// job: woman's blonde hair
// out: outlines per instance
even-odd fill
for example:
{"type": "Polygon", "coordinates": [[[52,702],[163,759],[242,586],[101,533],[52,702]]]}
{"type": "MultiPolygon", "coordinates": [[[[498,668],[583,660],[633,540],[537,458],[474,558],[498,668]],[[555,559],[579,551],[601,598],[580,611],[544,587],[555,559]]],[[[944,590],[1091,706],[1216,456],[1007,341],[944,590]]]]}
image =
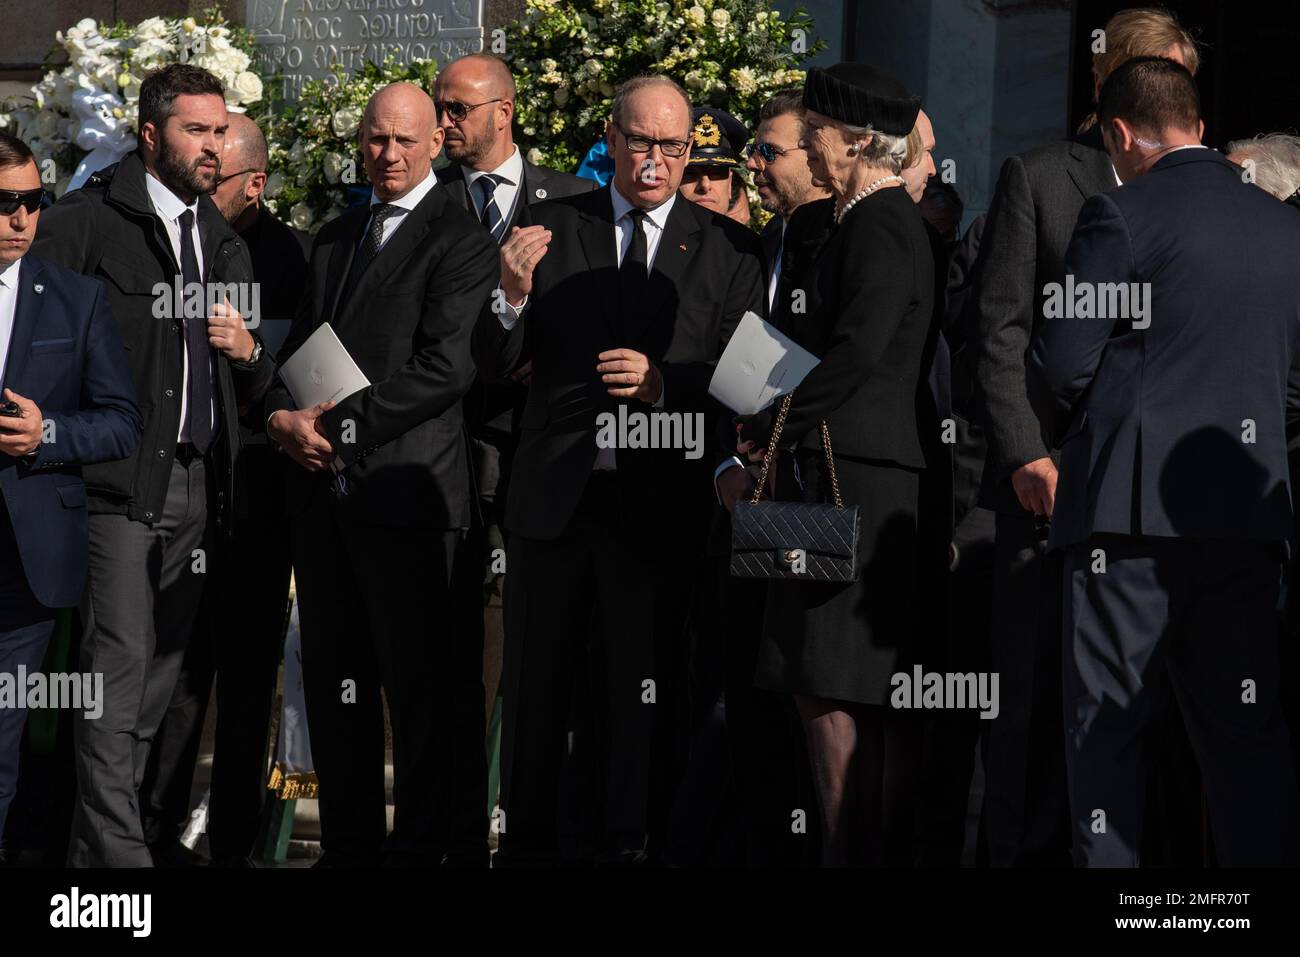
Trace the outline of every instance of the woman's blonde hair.
{"type": "MultiPolygon", "coordinates": [[[[1120,65],[1134,58],[1144,56],[1165,56],[1171,47],[1178,46],[1184,63],[1189,72],[1195,75],[1199,66],[1199,55],[1196,42],[1189,32],[1179,23],[1173,14],[1161,8],[1144,7],[1122,10],[1111,17],[1104,27],[1104,50],[1093,54],[1093,71],[1099,88],[1120,65]]],[[[1082,133],[1097,123],[1097,116],[1094,109],[1076,131],[1082,133]]]]}
{"type": "Polygon", "coordinates": [[[909,169],[920,162],[924,153],[924,143],[919,128],[919,119],[906,137],[906,153],[902,165],[902,169],[909,169]]]}

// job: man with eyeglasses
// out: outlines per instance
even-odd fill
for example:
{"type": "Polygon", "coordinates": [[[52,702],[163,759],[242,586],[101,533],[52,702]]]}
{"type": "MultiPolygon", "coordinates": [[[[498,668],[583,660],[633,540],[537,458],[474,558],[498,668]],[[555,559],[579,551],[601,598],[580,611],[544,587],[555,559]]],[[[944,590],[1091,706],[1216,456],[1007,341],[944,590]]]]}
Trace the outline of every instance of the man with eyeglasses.
{"type": "Polygon", "coordinates": [[[615,173],[607,188],[539,205],[532,226],[514,229],[504,248],[501,292],[475,329],[475,357],[484,376],[501,376],[532,360],[532,375],[506,514],[508,531],[501,812],[498,861],[502,866],[547,865],[557,860],[557,791],[569,706],[577,681],[589,681],[602,731],[603,807],[597,864],[641,864],[661,849],[646,841],[666,827],[677,746],[671,735],[684,711],[685,625],[711,508],[708,486],[713,459],[703,452],[722,409],[706,394],[714,364],[745,310],[765,313],[757,237],[736,223],[677,197],[691,141],[691,105],[685,91],[664,75],[646,75],[625,83],[615,95],[605,134],[615,173]],[[608,428],[619,416],[653,426],[662,412],[703,428],[697,449],[641,447],[631,431],[608,428]],[[591,678],[576,665],[589,638],[596,667],[591,678]]]}
{"type": "MultiPolygon", "coordinates": [[[[141,420],[125,351],[102,284],[28,253],[37,229],[44,193],[35,156],[22,140],[0,132],[0,387],[0,623],[0,675],[38,674],[59,610],[77,604],[86,578],[88,541],[85,489],[80,466],[129,457],[140,441],[141,420]]],[[[19,775],[19,747],[27,715],[26,707],[0,707],[0,866],[14,862],[2,844],[6,818],[19,775]]],[[[25,702],[27,686],[17,690],[25,702]]]]}
{"type": "MultiPolygon", "coordinates": [[[[210,785],[208,834],[210,859],[215,866],[249,867],[253,856],[266,790],[267,735],[283,641],[290,568],[285,475],[288,462],[267,443],[260,402],[239,425],[242,449],[238,474],[245,504],[234,516],[233,534],[209,578],[182,671],[150,756],[141,790],[142,819],[149,845],[173,861],[194,863],[200,858],[180,845],[179,837],[190,816],[191,789],[208,703],[216,676],[216,748],[210,785]]],[[[248,247],[259,292],[260,320],[257,330],[271,354],[277,352],[306,289],[309,236],[278,221],[261,202],[267,179],[267,146],[260,128],[245,114],[230,113],[222,156],[222,172],[212,197],[224,217],[248,247]]]]}

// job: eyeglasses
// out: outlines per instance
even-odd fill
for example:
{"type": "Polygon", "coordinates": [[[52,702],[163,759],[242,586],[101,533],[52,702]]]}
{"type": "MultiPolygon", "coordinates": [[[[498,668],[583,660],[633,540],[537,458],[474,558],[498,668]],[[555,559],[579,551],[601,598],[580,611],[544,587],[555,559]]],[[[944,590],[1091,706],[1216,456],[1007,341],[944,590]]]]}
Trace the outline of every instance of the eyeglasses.
{"type": "Polygon", "coordinates": [[[648,153],[657,145],[664,156],[674,158],[683,156],[690,147],[690,140],[659,140],[627,133],[622,127],[615,124],[615,128],[625,137],[629,151],[633,153],[648,153]]]}
{"type": "Polygon", "coordinates": [[[43,188],[37,188],[31,190],[19,191],[0,189],[0,214],[10,215],[16,212],[20,206],[25,209],[28,214],[34,214],[42,207],[45,192],[43,188]]]}
{"type": "Polygon", "coordinates": [[[264,171],[254,168],[247,168],[242,170],[221,176],[216,180],[216,185],[219,186],[230,179],[249,173],[259,173],[264,171]]]}
{"type": "Polygon", "coordinates": [[[745,146],[746,157],[752,159],[756,152],[761,156],[764,162],[769,164],[774,163],[777,158],[793,151],[799,151],[799,147],[785,149],[766,142],[757,142],[745,146]]]}
{"type": "Polygon", "coordinates": [[[469,105],[456,101],[435,101],[435,107],[438,113],[448,115],[453,121],[458,122],[464,119],[473,110],[483,105],[503,101],[504,98],[495,98],[476,104],[469,105]]]}

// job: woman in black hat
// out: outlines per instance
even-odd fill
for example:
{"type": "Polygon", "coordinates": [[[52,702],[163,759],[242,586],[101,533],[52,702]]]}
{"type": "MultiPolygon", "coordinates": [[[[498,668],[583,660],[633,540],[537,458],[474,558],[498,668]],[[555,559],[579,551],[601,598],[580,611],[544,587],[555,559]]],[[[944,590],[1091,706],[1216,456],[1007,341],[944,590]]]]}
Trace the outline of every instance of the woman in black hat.
{"type": "MultiPolygon", "coordinates": [[[[925,461],[918,432],[917,403],[934,295],[932,254],[923,223],[899,175],[920,103],[896,79],[865,65],[841,64],[809,72],[804,90],[806,125],[803,143],[814,184],[829,187],[830,235],[813,262],[782,282],[782,302],[774,311],[785,331],[822,360],[796,390],[780,441],[776,499],[830,502],[831,482],[822,448],[820,422],[827,423],[838,484],[844,503],[862,509],[858,582],[847,585],[782,580],[769,583],[757,684],[794,694],[805,730],[823,818],[823,864],[910,864],[911,810],[909,788],[919,749],[915,717],[890,707],[892,675],[909,670],[915,602],[940,598],[917,592],[918,492],[925,461]],[[807,304],[802,312],[790,304],[799,297],[807,304]]],[[[750,455],[761,453],[766,443],[758,436],[750,455]]]]}

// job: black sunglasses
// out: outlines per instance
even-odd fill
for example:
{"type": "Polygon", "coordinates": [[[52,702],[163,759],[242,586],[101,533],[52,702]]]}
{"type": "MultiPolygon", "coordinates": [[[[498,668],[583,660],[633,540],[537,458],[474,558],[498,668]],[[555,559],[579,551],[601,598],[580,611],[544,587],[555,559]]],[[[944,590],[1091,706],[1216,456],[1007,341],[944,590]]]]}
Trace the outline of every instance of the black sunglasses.
{"type": "Polygon", "coordinates": [[[265,172],[255,168],[247,168],[242,170],[221,176],[216,180],[216,185],[219,186],[230,179],[249,173],[265,172]]]}
{"type": "Polygon", "coordinates": [[[505,98],[496,98],[476,104],[468,105],[458,101],[435,101],[435,108],[439,114],[447,114],[455,121],[463,120],[469,112],[483,105],[502,101],[505,98]]]}
{"type": "Polygon", "coordinates": [[[32,190],[18,191],[0,189],[0,214],[10,215],[16,212],[21,205],[29,214],[34,214],[42,208],[45,192],[43,188],[37,188],[32,190]]]}
{"type": "Polygon", "coordinates": [[[761,156],[764,162],[769,164],[774,162],[779,157],[798,149],[797,147],[788,150],[780,148],[766,142],[757,142],[745,146],[746,157],[752,158],[756,152],[761,156]]]}

